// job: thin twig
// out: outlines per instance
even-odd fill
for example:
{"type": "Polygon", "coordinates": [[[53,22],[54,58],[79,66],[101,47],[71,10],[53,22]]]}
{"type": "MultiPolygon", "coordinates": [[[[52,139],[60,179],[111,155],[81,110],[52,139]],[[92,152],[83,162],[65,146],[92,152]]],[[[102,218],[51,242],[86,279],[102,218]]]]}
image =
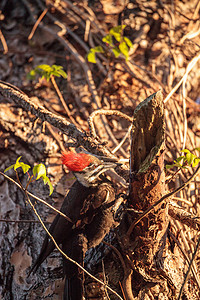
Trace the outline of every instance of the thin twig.
{"type": "Polygon", "coordinates": [[[119,149],[123,144],[129,136],[132,128],[132,124],[131,126],[129,126],[128,130],[121,141],[118,145],[117,147],[116,145],[116,148],[112,150],[112,152],[113,154],[119,150],[119,149]]]}
{"type": "Polygon", "coordinates": [[[185,77],[182,84],[182,93],[183,109],[183,125],[184,123],[183,128],[184,126],[183,131],[183,144],[182,149],[185,149],[186,145],[187,131],[187,126],[188,128],[187,121],[187,117],[186,108],[187,110],[186,103],[186,95],[187,97],[186,88],[186,84],[187,76],[185,76],[185,77]]]}
{"type": "Polygon", "coordinates": [[[175,86],[167,96],[164,100],[164,103],[166,103],[172,96],[180,86],[184,80],[186,77],[187,79],[187,77],[189,73],[195,65],[199,60],[200,58],[200,54],[199,54],[193,58],[189,63],[186,69],[184,76],[182,78],[175,86]]]}
{"type": "MultiPolygon", "coordinates": [[[[60,211],[55,208],[45,201],[29,192],[29,191],[26,190],[27,194],[29,195],[33,198],[47,206],[62,216],[67,220],[72,223],[72,220],[60,211]]],[[[24,188],[18,183],[13,179],[10,177],[6,175],[0,171],[0,174],[6,178],[7,179],[14,183],[16,185],[23,190],[24,188]]]]}
{"type": "Polygon", "coordinates": [[[177,300],[180,300],[181,298],[181,294],[182,296],[183,289],[188,278],[192,265],[192,264],[194,260],[200,244],[200,236],[199,236],[196,246],[191,259],[189,264],[187,272],[186,272],[184,280],[180,290],[179,295],[177,300]]]}
{"type": "Polygon", "coordinates": [[[69,118],[73,124],[77,126],[78,125],[74,119],[71,115],[71,113],[60,91],[53,75],[51,75],[51,81],[56,91],[63,106],[69,118]]]}
{"type": "Polygon", "coordinates": [[[186,199],[179,197],[175,197],[175,195],[172,199],[177,201],[180,202],[181,202],[190,206],[191,207],[195,206],[194,205],[192,202],[186,199]]]}
{"type": "MultiPolygon", "coordinates": [[[[181,245],[181,243],[179,241],[169,229],[168,230],[167,229],[168,233],[173,240],[175,242],[182,253],[184,257],[187,262],[187,263],[189,267],[190,259],[187,254],[186,252],[181,245]]],[[[198,287],[199,289],[199,286],[197,278],[195,276],[196,274],[194,268],[192,268],[192,272],[194,277],[195,277],[198,287]]]]}
{"type": "Polygon", "coordinates": [[[28,40],[32,39],[33,36],[39,24],[45,15],[48,11],[48,8],[45,8],[41,15],[40,15],[38,19],[34,25],[31,32],[28,37],[28,40]]]}
{"type": "Polygon", "coordinates": [[[127,300],[121,283],[119,280],[119,283],[123,296],[125,300],[127,300]]]}
{"type": "MultiPolygon", "coordinates": [[[[40,224],[40,221],[36,220],[18,220],[4,219],[0,219],[0,222],[7,223],[36,223],[40,224]]],[[[45,224],[50,224],[52,223],[48,221],[44,221],[45,224]]]]}
{"type": "Polygon", "coordinates": [[[7,54],[8,52],[8,47],[5,39],[1,30],[0,28],[0,39],[2,43],[4,50],[4,54],[7,54]]]}
{"type": "Polygon", "coordinates": [[[98,115],[114,115],[124,119],[132,123],[133,119],[133,118],[117,110],[110,110],[101,109],[97,110],[92,113],[91,114],[88,119],[88,122],[91,136],[95,137],[96,135],[95,129],[94,126],[94,118],[98,115]]]}
{"type": "Polygon", "coordinates": [[[126,271],[126,266],[123,258],[122,255],[118,249],[109,243],[108,243],[105,241],[102,242],[109,247],[116,253],[119,258],[125,274],[126,271]]]}
{"type": "Polygon", "coordinates": [[[170,201],[169,204],[168,213],[173,219],[177,220],[182,224],[184,224],[191,228],[192,228],[199,231],[200,227],[200,218],[197,217],[191,213],[187,212],[183,207],[181,207],[174,202],[170,201]]]}
{"type": "MultiPolygon", "coordinates": [[[[71,3],[73,2],[66,0],[64,0],[65,4],[66,2],[69,8],[70,7],[77,15],[85,18],[85,20],[89,19],[91,21],[91,25],[96,29],[96,31],[100,32],[103,35],[105,35],[105,31],[103,30],[102,26],[98,20],[99,19],[95,18],[89,14],[85,13],[84,12],[82,9],[80,14],[80,7],[75,7],[77,6],[71,3]]],[[[83,8],[85,8],[84,5],[83,8]]],[[[51,1],[52,3],[52,0],[51,1]]]]}
{"type": "MultiPolygon", "coordinates": [[[[192,253],[194,248],[191,248],[191,239],[190,237],[188,242],[188,239],[186,237],[186,232],[183,232],[183,225],[179,222],[178,222],[174,219],[173,218],[173,222],[179,233],[179,236],[180,244],[182,244],[186,252],[187,250],[188,256],[188,260],[189,258],[188,264],[189,264],[191,256],[190,254],[192,253]]],[[[197,284],[197,285],[200,290],[200,283],[198,271],[198,267],[194,260],[192,268],[193,274],[197,284]]]]}
{"type": "MultiPolygon", "coordinates": [[[[107,281],[105,272],[105,268],[104,263],[102,258],[102,268],[104,280],[104,281],[107,285],[107,281]]],[[[107,289],[106,288],[104,289],[106,296],[106,298],[109,300],[110,300],[110,299],[107,289]]]]}
{"type": "Polygon", "coordinates": [[[60,147],[61,150],[64,151],[66,150],[64,146],[62,141],[61,140],[61,136],[53,130],[52,126],[50,126],[52,125],[46,122],[46,126],[49,131],[60,147]]]}
{"type": "Polygon", "coordinates": [[[106,123],[105,129],[110,137],[110,138],[114,144],[115,144],[117,149],[118,149],[125,158],[127,156],[127,154],[122,147],[121,149],[118,142],[116,139],[107,123],[107,121],[105,117],[107,115],[115,115],[125,119],[129,121],[130,122],[132,122],[132,118],[125,114],[119,111],[115,110],[110,110],[100,109],[95,111],[89,116],[88,121],[88,123],[90,131],[91,136],[95,139],[96,135],[94,124],[94,120],[95,116],[100,115],[102,116],[103,121],[106,121],[103,123],[106,123]]]}

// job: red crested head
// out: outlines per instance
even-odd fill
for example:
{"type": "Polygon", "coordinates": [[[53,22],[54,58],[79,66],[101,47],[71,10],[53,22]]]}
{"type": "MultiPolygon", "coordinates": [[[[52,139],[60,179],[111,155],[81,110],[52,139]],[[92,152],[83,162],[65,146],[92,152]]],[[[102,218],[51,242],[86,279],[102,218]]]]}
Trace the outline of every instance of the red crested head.
{"type": "Polygon", "coordinates": [[[87,166],[89,166],[92,161],[93,160],[91,155],[84,153],[75,153],[71,151],[67,151],[69,152],[63,152],[62,155],[61,159],[63,164],[68,168],[68,170],[75,172],[80,172],[84,170],[87,166]]]}

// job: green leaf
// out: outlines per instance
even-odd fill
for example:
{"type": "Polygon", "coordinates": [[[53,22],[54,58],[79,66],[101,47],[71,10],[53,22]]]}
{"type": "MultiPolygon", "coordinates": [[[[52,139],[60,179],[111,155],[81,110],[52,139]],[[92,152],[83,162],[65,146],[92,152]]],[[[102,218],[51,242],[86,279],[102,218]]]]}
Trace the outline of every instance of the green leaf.
{"type": "Polygon", "coordinates": [[[181,163],[175,162],[174,166],[177,167],[182,168],[184,166],[180,164],[181,163]]]}
{"type": "Polygon", "coordinates": [[[189,165],[191,165],[193,161],[196,157],[195,155],[191,153],[187,153],[186,156],[185,155],[187,161],[189,165]]]}
{"type": "Polygon", "coordinates": [[[46,175],[46,169],[45,165],[41,163],[42,164],[39,164],[35,166],[34,166],[33,170],[33,174],[36,178],[36,174],[37,176],[36,180],[37,180],[42,177],[45,177],[46,175]]]}
{"type": "Polygon", "coordinates": [[[119,49],[121,52],[126,58],[127,60],[129,56],[129,48],[128,48],[126,43],[124,42],[123,42],[119,44],[119,49]]]}
{"type": "Polygon", "coordinates": [[[20,160],[22,156],[21,156],[19,157],[18,157],[14,166],[14,170],[15,170],[20,167],[21,167],[21,163],[18,161],[20,160]]]}
{"type": "Polygon", "coordinates": [[[65,71],[63,70],[59,70],[60,75],[65,79],[67,79],[67,75],[65,71]]]}
{"type": "Polygon", "coordinates": [[[103,46],[98,45],[100,46],[96,46],[95,48],[91,48],[95,51],[94,52],[100,53],[104,53],[104,51],[102,47],[103,46]]]}
{"type": "Polygon", "coordinates": [[[24,173],[24,174],[28,172],[28,171],[31,167],[29,165],[25,164],[22,162],[20,164],[24,173]]]}
{"type": "Polygon", "coordinates": [[[50,181],[47,183],[49,186],[50,192],[49,194],[50,196],[53,192],[53,187],[50,181]]]}
{"type": "Polygon", "coordinates": [[[87,53],[87,58],[89,62],[94,63],[96,63],[96,60],[95,53],[103,53],[104,51],[102,47],[100,46],[96,46],[98,47],[91,48],[88,54],[87,53]]]}
{"type": "Polygon", "coordinates": [[[95,52],[90,50],[88,54],[87,53],[87,58],[89,62],[93,63],[97,63],[96,62],[95,52]]]}
{"type": "Polygon", "coordinates": [[[178,162],[174,160],[174,162],[173,166],[181,168],[184,166],[178,162]]]}
{"type": "Polygon", "coordinates": [[[165,165],[166,169],[170,169],[174,167],[174,165],[166,165],[166,167],[165,165]]]}
{"type": "Polygon", "coordinates": [[[200,158],[195,158],[192,164],[192,167],[196,167],[199,162],[200,162],[200,158]]]}
{"type": "Polygon", "coordinates": [[[180,164],[175,161],[175,163],[171,165],[166,165],[166,169],[170,169],[174,167],[181,168],[188,168],[180,164]]]}
{"type": "Polygon", "coordinates": [[[62,75],[57,71],[52,71],[50,75],[51,78],[52,75],[56,77],[60,77],[62,75]]]}
{"type": "Polygon", "coordinates": [[[114,36],[115,39],[119,42],[121,41],[122,31],[126,26],[127,25],[121,25],[114,27],[110,29],[109,33],[113,36],[114,36]]]}
{"type": "Polygon", "coordinates": [[[49,196],[50,195],[53,193],[53,187],[48,177],[46,176],[41,177],[43,178],[44,185],[48,184],[49,186],[50,192],[49,196]]]}
{"type": "Polygon", "coordinates": [[[46,78],[47,81],[49,81],[51,76],[53,75],[54,76],[59,77],[61,76],[66,79],[67,77],[67,75],[63,69],[63,67],[62,66],[54,65],[51,66],[46,64],[40,64],[42,65],[38,65],[35,69],[30,72],[29,71],[29,76],[34,76],[37,74],[43,78],[46,78]]]}
{"type": "Polygon", "coordinates": [[[46,72],[51,72],[53,70],[51,66],[46,64],[40,64],[42,65],[38,65],[35,69],[40,69],[46,72]]]}
{"type": "Polygon", "coordinates": [[[181,150],[181,152],[187,153],[191,153],[188,149],[185,149],[181,150]]]}
{"type": "Polygon", "coordinates": [[[52,68],[51,76],[52,75],[59,77],[61,76],[66,79],[67,77],[67,75],[63,69],[63,67],[61,66],[56,65],[52,65],[51,69],[52,68]]]}
{"type": "Polygon", "coordinates": [[[42,178],[45,185],[46,185],[49,180],[48,176],[44,175],[43,174],[42,178]]]}
{"type": "Polygon", "coordinates": [[[184,159],[184,156],[181,156],[177,158],[176,161],[179,162],[183,159],[184,159]]]}
{"type": "Polygon", "coordinates": [[[196,150],[200,152],[200,147],[196,147],[196,148],[193,149],[196,150]]]}
{"type": "Polygon", "coordinates": [[[133,47],[133,45],[129,38],[125,37],[124,36],[124,41],[125,41],[129,48],[133,47]]]}
{"type": "Polygon", "coordinates": [[[114,46],[112,36],[109,34],[104,37],[102,39],[103,42],[110,45],[112,48],[114,46]]]}
{"type": "Polygon", "coordinates": [[[20,160],[22,156],[21,156],[19,157],[18,157],[15,163],[15,164],[12,165],[7,168],[6,168],[4,172],[6,172],[11,169],[14,168],[15,171],[16,169],[21,167],[24,173],[25,174],[30,168],[30,166],[26,164],[25,165],[22,161],[21,163],[20,160]]]}
{"type": "Polygon", "coordinates": [[[34,166],[33,170],[33,174],[36,178],[36,174],[37,176],[36,180],[40,179],[41,177],[45,185],[48,184],[50,191],[50,196],[53,192],[53,187],[49,179],[46,174],[46,169],[45,165],[41,163],[42,164],[39,164],[35,166],[34,166]]]}
{"type": "Polygon", "coordinates": [[[112,51],[114,54],[117,59],[121,53],[119,49],[117,48],[119,47],[116,47],[112,49],[112,51]]]}
{"type": "Polygon", "coordinates": [[[31,70],[27,75],[27,77],[30,81],[31,80],[35,79],[36,75],[37,74],[35,70],[31,70]]]}
{"type": "Polygon", "coordinates": [[[58,71],[62,69],[63,67],[59,65],[55,65],[55,64],[51,66],[52,70],[58,71]]]}
{"type": "Polygon", "coordinates": [[[8,171],[13,168],[14,168],[15,164],[14,164],[10,166],[4,170],[4,173],[8,171]]]}

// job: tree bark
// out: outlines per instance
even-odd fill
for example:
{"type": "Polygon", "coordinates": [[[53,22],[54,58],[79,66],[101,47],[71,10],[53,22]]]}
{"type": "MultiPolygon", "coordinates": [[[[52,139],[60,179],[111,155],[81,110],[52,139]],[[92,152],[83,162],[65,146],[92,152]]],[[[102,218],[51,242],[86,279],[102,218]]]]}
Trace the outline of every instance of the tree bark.
{"type": "MultiPolygon", "coordinates": [[[[136,211],[142,212],[161,198],[165,192],[164,154],[164,112],[161,92],[157,92],[149,97],[139,105],[135,111],[133,121],[131,149],[130,188],[129,205],[136,211]]],[[[168,218],[167,203],[161,204],[139,223],[136,225],[131,234],[131,238],[134,242],[135,246],[134,250],[133,261],[136,269],[146,279],[152,279],[159,275],[157,270],[155,258],[159,253],[162,242],[166,235],[166,230],[168,226],[168,218]]]]}
{"type": "MultiPolygon", "coordinates": [[[[121,243],[126,263],[126,274],[130,274],[124,282],[123,288],[124,288],[126,299],[152,299],[152,297],[162,297],[158,299],[175,299],[178,295],[184,276],[184,260],[180,251],[176,249],[176,255],[171,251],[171,247],[167,232],[169,223],[168,206],[169,198],[157,205],[143,218],[138,222],[136,222],[139,216],[157,202],[166,192],[164,165],[165,135],[164,111],[162,94],[160,91],[153,94],[139,104],[134,113],[131,140],[130,175],[130,182],[128,204],[129,212],[129,228],[126,233],[121,239],[121,243]]],[[[190,293],[186,292],[187,296],[190,293]]]]}

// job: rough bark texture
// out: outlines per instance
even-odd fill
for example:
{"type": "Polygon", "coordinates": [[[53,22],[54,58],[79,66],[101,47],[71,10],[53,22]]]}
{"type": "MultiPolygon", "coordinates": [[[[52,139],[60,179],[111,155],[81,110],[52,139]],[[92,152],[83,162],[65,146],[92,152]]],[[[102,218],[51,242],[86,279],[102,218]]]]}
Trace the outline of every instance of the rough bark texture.
{"type": "MultiPolygon", "coordinates": [[[[164,117],[163,100],[161,91],[150,96],[138,106],[134,113],[132,133],[131,156],[131,175],[129,204],[137,211],[144,211],[162,197],[165,192],[164,154],[164,117]]],[[[138,224],[137,224],[132,233],[131,237],[134,242],[134,250],[133,261],[136,269],[145,279],[149,280],[155,278],[158,274],[157,263],[155,259],[161,249],[160,248],[163,240],[166,235],[166,231],[168,226],[168,219],[167,204],[161,204],[138,224]]]]}
{"type": "MultiPolygon", "coordinates": [[[[127,268],[130,263],[133,270],[132,279],[130,283],[131,270],[124,285],[127,299],[151,299],[152,295],[161,299],[175,299],[179,292],[183,278],[183,273],[177,270],[176,265],[179,264],[180,268],[183,268],[183,259],[180,254],[179,259],[171,252],[170,245],[167,235],[167,231],[169,223],[168,208],[168,199],[158,205],[131,230],[129,230],[123,239],[128,259],[127,268]],[[131,292],[126,289],[126,285],[130,286],[132,283],[132,288],[131,292]]],[[[165,141],[163,97],[161,91],[153,94],[141,103],[136,109],[134,113],[132,132],[130,174],[130,193],[128,201],[128,206],[132,208],[133,212],[130,212],[132,223],[140,216],[140,214],[158,201],[166,192],[164,166],[164,139],[165,141]]]]}

